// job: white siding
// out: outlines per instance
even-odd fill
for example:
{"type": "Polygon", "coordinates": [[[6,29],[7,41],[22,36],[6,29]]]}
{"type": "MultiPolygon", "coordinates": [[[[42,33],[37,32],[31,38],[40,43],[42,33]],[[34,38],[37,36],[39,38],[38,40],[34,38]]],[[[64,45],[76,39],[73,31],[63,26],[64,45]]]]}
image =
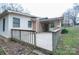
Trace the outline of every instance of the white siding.
{"type": "Polygon", "coordinates": [[[7,37],[8,37],[8,15],[6,16],[1,18],[0,21],[0,35],[7,37]],[[3,33],[3,18],[5,18],[5,31],[3,33]]]}
{"type": "Polygon", "coordinates": [[[29,28],[28,25],[28,21],[32,20],[30,19],[32,18],[27,17],[14,14],[10,14],[9,17],[9,21],[8,19],[9,23],[9,27],[8,25],[9,29],[8,27],[9,32],[9,36],[11,36],[11,31],[10,33],[11,29],[21,29],[28,30],[32,30],[32,28],[29,28]],[[20,18],[20,27],[15,27],[17,28],[13,27],[13,17],[20,18]]]}
{"type": "Polygon", "coordinates": [[[29,28],[28,25],[28,21],[32,20],[31,19],[30,17],[26,17],[21,15],[11,14],[7,15],[6,16],[1,18],[0,21],[0,35],[1,35],[7,38],[11,37],[11,29],[21,29],[28,30],[32,30],[32,28],[29,28]],[[13,27],[13,17],[20,18],[20,27],[16,28],[13,27]],[[3,18],[5,18],[5,31],[3,33],[3,18]]]}

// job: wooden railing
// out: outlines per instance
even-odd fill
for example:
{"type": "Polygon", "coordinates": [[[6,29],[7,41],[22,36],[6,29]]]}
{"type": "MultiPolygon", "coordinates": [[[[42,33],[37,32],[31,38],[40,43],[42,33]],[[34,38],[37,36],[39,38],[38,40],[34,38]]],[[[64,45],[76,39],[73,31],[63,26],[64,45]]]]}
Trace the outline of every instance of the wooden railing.
{"type": "MultiPolygon", "coordinates": [[[[36,32],[31,30],[25,30],[15,29],[11,29],[11,38],[14,39],[26,42],[27,43],[32,44],[35,48],[37,44],[36,43],[36,32]]],[[[56,29],[58,30],[55,30],[51,32],[52,34],[51,33],[52,37],[51,39],[52,41],[52,46],[51,44],[52,49],[53,53],[54,52],[57,46],[60,39],[61,33],[60,35],[61,30],[60,29],[56,29]]],[[[51,43],[51,41],[49,42],[51,43]]],[[[45,39],[44,38],[44,40],[45,40],[45,39]]]]}
{"type": "Polygon", "coordinates": [[[17,29],[11,29],[11,38],[17,40],[24,41],[25,42],[33,45],[36,46],[36,32],[31,30],[27,30],[17,29]]]}

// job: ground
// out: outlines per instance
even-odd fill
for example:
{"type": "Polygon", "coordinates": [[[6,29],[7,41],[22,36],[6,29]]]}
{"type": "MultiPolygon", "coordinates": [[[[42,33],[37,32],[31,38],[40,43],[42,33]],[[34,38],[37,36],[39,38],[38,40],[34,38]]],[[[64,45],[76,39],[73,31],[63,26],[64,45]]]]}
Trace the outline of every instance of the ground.
{"type": "Polygon", "coordinates": [[[34,53],[32,53],[32,48],[29,47],[25,45],[23,45],[19,43],[13,41],[5,42],[0,38],[0,54],[3,55],[5,54],[10,55],[30,55],[28,54],[32,55],[33,54],[34,56],[34,53]]]}
{"type": "Polygon", "coordinates": [[[79,27],[69,27],[65,29],[68,29],[68,34],[64,34],[60,35],[62,36],[62,38],[54,54],[59,54],[66,55],[64,54],[68,55],[72,54],[70,55],[74,54],[77,55],[75,54],[79,54],[79,27]]]}

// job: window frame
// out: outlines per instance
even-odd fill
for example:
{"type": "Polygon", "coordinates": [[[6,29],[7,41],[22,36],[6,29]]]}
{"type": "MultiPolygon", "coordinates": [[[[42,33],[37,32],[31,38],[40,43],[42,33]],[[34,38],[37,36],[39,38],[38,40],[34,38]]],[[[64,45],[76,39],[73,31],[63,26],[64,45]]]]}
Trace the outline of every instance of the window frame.
{"type": "Polygon", "coordinates": [[[28,28],[32,28],[32,21],[30,21],[32,20],[28,21],[28,28]],[[30,23],[30,24],[29,25],[29,23],[30,23]]]}
{"type": "Polygon", "coordinates": [[[19,28],[20,26],[20,18],[14,17],[13,18],[13,27],[15,27],[19,28]],[[15,22],[15,20],[16,20],[16,21],[15,22]]]}

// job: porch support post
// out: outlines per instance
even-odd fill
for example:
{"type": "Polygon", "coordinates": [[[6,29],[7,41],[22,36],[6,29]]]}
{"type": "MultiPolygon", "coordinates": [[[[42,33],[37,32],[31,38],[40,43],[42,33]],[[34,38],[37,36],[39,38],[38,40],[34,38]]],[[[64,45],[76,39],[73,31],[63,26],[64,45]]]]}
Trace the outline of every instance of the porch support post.
{"type": "Polygon", "coordinates": [[[37,18],[36,23],[36,32],[39,32],[39,18],[37,18]]]}

